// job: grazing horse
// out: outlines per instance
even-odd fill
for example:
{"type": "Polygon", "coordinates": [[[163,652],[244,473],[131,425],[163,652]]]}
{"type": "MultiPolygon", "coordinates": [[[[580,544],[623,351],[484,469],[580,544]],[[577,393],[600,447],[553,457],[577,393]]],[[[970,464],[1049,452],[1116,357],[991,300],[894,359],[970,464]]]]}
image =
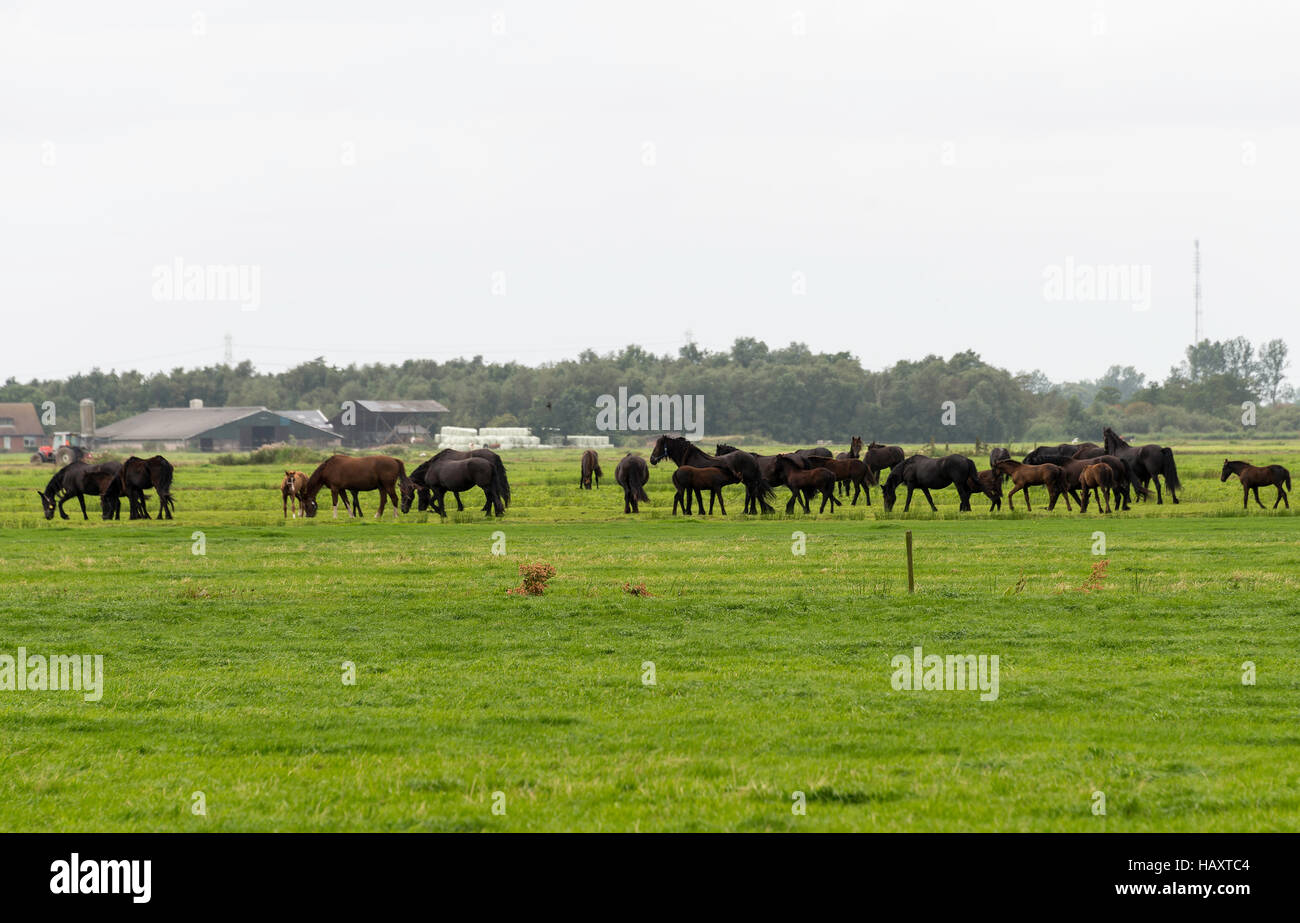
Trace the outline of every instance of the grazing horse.
{"type": "Polygon", "coordinates": [[[615,472],[615,481],[624,489],[625,513],[639,513],[639,502],[650,502],[644,488],[649,478],[649,470],[645,460],[635,453],[629,453],[617,464],[615,472]]]}
{"type": "Polygon", "coordinates": [[[745,488],[746,494],[744,513],[758,513],[760,508],[766,513],[775,512],[769,501],[774,498],[771,489],[761,473],[757,459],[752,453],[737,451],[711,457],[683,437],[662,434],[656,439],[649,459],[650,465],[656,465],[665,458],[671,459],[676,466],[689,465],[695,467],[723,467],[733,471],[745,488]]]}
{"type": "Polygon", "coordinates": [[[307,480],[307,475],[300,471],[294,470],[286,470],[281,486],[282,498],[282,517],[288,516],[289,508],[293,507],[293,518],[298,518],[302,503],[301,503],[307,480]]]}
{"type": "Polygon", "coordinates": [[[1103,454],[1084,458],[1062,456],[1045,451],[1052,447],[1041,447],[1026,455],[1023,461],[1027,464],[1056,464],[1065,471],[1071,496],[1079,503],[1083,502],[1077,492],[1083,469],[1089,464],[1100,463],[1112,468],[1113,478],[1112,490],[1115,505],[1124,511],[1130,509],[1131,499],[1130,488],[1141,499],[1149,498],[1149,492],[1137,477],[1130,464],[1116,456],[1103,454]]]}
{"type": "Polygon", "coordinates": [[[404,492],[410,483],[401,460],[393,457],[378,455],[357,457],[335,454],[320,464],[309,477],[302,493],[302,506],[307,517],[314,518],[318,510],[317,497],[323,487],[328,487],[331,494],[334,518],[337,518],[337,508],[340,495],[351,518],[358,515],[356,502],[349,508],[346,492],[355,492],[376,490],[380,491],[380,504],[375,518],[381,518],[386,502],[391,502],[394,518],[398,517],[399,501],[395,487],[400,483],[404,492]]]}
{"type": "Polygon", "coordinates": [[[109,462],[93,465],[78,461],[71,463],[58,471],[52,476],[44,491],[36,491],[41,499],[44,515],[47,520],[52,519],[56,510],[63,519],[69,518],[63,508],[67,501],[75,498],[79,502],[84,520],[88,518],[84,497],[88,495],[101,497],[102,519],[120,519],[120,494],[113,491],[113,486],[121,470],[121,463],[109,462]]]}
{"type": "MultiPolygon", "coordinates": [[[[486,448],[464,451],[449,448],[441,451],[421,464],[409,475],[419,499],[418,510],[422,512],[431,508],[430,498],[431,490],[424,486],[424,473],[436,463],[477,457],[489,461],[494,467],[494,490],[506,508],[510,506],[510,489],[504,464],[496,453],[486,448]]],[[[402,512],[409,512],[412,498],[404,493],[403,498],[402,512]]],[[[458,492],[453,491],[457,504],[458,511],[463,511],[464,507],[458,492]]],[[[490,508],[486,502],[482,512],[488,513],[490,508]]]]}
{"type": "MultiPolygon", "coordinates": [[[[1003,474],[997,470],[997,466],[998,462],[1004,459],[1009,459],[1011,456],[1008,448],[1002,447],[993,447],[990,451],[989,459],[990,463],[990,469],[1000,481],[1005,480],[1008,476],[1003,474]]],[[[1001,491],[999,485],[999,501],[1001,496],[1001,491]]]]}
{"type": "Polygon", "coordinates": [[[174,469],[170,462],[160,454],[146,459],[130,456],[122,465],[118,480],[119,490],[127,495],[130,507],[129,519],[149,518],[144,491],[151,488],[156,490],[160,505],[159,518],[173,519],[174,502],[170,492],[174,469]]]}
{"type": "MultiPolygon", "coordinates": [[[[863,443],[860,436],[852,436],[849,451],[835,455],[837,460],[854,459],[860,459],[863,448],[863,443]]],[[[847,494],[849,490],[849,482],[845,480],[837,482],[837,494],[847,494]]],[[[869,492],[868,493],[868,505],[870,505],[869,492]]]]}
{"type": "Polygon", "coordinates": [[[774,455],[774,473],[792,492],[786,507],[786,514],[792,514],[797,500],[806,513],[811,513],[809,499],[816,493],[822,494],[822,502],[819,508],[819,514],[825,511],[826,505],[830,502],[832,512],[841,502],[834,497],[835,476],[829,468],[815,464],[808,456],[800,457],[795,453],[774,455]]]}
{"type": "Polygon", "coordinates": [[[837,486],[843,484],[852,484],[853,494],[851,505],[855,506],[860,493],[866,493],[866,506],[871,506],[869,486],[878,483],[877,477],[866,462],[856,458],[833,459],[817,456],[809,456],[805,460],[815,466],[830,470],[836,481],[837,486]]]}
{"type": "Polygon", "coordinates": [[[1018,491],[1023,492],[1027,509],[1032,512],[1028,490],[1030,486],[1041,485],[1047,488],[1049,496],[1049,511],[1053,510],[1058,499],[1063,495],[1069,511],[1073,511],[1065,472],[1060,466],[1053,464],[1041,464],[1035,465],[1025,464],[1008,458],[998,461],[997,469],[1010,476],[1014,486],[1007,496],[1008,506],[1014,511],[1013,495],[1018,491]]]}
{"type": "Polygon", "coordinates": [[[1258,493],[1259,487],[1272,485],[1277,487],[1277,496],[1273,509],[1282,501],[1289,510],[1289,500],[1287,494],[1291,487],[1289,470],[1279,464],[1260,467],[1253,466],[1244,461],[1230,461],[1225,459],[1221,474],[1221,482],[1225,482],[1231,474],[1236,474],[1243,488],[1243,509],[1248,508],[1248,499],[1252,491],[1258,505],[1264,509],[1258,493]]]}
{"type": "Polygon", "coordinates": [[[595,487],[599,488],[599,480],[603,475],[598,459],[598,453],[588,448],[582,453],[581,462],[580,489],[592,489],[594,475],[595,487]]]}
{"type": "MultiPolygon", "coordinates": [[[[901,484],[907,487],[907,497],[903,512],[909,511],[914,490],[920,489],[934,511],[938,512],[929,490],[954,486],[960,498],[959,511],[971,511],[970,498],[973,491],[983,489],[974,463],[968,458],[959,454],[952,454],[939,458],[932,458],[918,454],[894,465],[882,489],[886,512],[891,512],[896,502],[897,489],[901,484]]],[[[993,497],[987,490],[983,490],[986,496],[993,497]]]]}
{"type": "Polygon", "coordinates": [[[713,506],[716,499],[721,509],[722,515],[726,515],[725,505],[721,492],[722,487],[739,482],[739,478],[731,469],[719,467],[696,467],[685,465],[677,468],[672,475],[672,482],[676,489],[672,515],[676,515],[679,505],[685,515],[691,515],[691,496],[693,491],[700,516],[705,515],[701,489],[710,490],[709,515],[713,515],[713,506]]]}
{"type": "Polygon", "coordinates": [[[1154,480],[1158,504],[1163,503],[1160,479],[1162,475],[1165,479],[1165,486],[1171,495],[1172,503],[1180,503],[1175,490],[1181,488],[1172,450],[1155,444],[1149,444],[1138,447],[1131,446],[1107,426],[1103,431],[1104,442],[1106,454],[1114,455],[1131,464],[1137,476],[1145,488],[1149,481],[1154,480]]]}
{"type": "MultiPolygon", "coordinates": [[[[423,486],[431,491],[431,506],[440,516],[446,517],[445,494],[450,491],[456,492],[465,491],[477,487],[483,490],[485,498],[484,513],[490,516],[494,514],[498,517],[504,515],[504,503],[498,490],[500,476],[494,463],[478,456],[461,459],[444,459],[423,471],[423,486]]],[[[410,498],[416,490],[416,483],[408,480],[402,487],[404,505],[409,509],[410,498]]]]}
{"type": "Polygon", "coordinates": [[[972,489],[980,491],[990,498],[991,503],[989,512],[1000,510],[1002,503],[1002,483],[1004,476],[1000,473],[992,469],[977,472],[976,482],[969,485],[972,489]]]}
{"type": "Polygon", "coordinates": [[[1082,498],[1080,502],[1080,513],[1086,513],[1090,494],[1097,496],[1097,502],[1100,507],[1104,502],[1106,514],[1112,513],[1109,498],[1115,486],[1115,476],[1111,467],[1104,463],[1092,463],[1085,466],[1080,475],[1080,485],[1082,489],[1082,498]]]}

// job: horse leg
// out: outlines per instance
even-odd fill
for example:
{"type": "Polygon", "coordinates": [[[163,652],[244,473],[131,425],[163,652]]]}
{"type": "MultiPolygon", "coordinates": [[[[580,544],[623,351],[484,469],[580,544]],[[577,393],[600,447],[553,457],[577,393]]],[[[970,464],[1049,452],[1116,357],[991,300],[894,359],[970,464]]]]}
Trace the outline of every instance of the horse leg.
{"type": "Polygon", "coordinates": [[[793,512],[796,499],[796,493],[793,487],[791,490],[791,495],[786,507],[786,514],[790,516],[793,512]]]}
{"type": "Polygon", "coordinates": [[[937,512],[937,507],[933,500],[928,487],[921,486],[920,489],[934,512],[937,512]]]}
{"type": "Polygon", "coordinates": [[[1020,489],[1019,486],[1013,486],[1012,490],[1007,493],[1006,497],[1010,511],[1014,511],[1014,494],[1020,489]]]}
{"type": "Polygon", "coordinates": [[[78,493],[77,496],[83,515],[83,520],[88,520],[88,517],[84,498],[84,494],[78,493]]]}
{"type": "Polygon", "coordinates": [[[1103,490],[1102,496],[1105,500],[1105,512],[1110,515],[1111,511],[1109,496],[1103,490]]]}
{"type": "Polygon", "coordinates": [[[1153,476],[1152,477],[1157,495],[1157,501],[1158,505],[1162,504],[1163,502],[1161,487],[1161,480],[1159,476],[1153,476]]]}
{"type": "Polygon", "coordinates": [[[1278,502],[1285,502],[1286,508],[1289,509],[1289,500],[1286,493],[1280,483],[1277,485],[1278,497],[1274,504],[1273,509],[1276,509],[1278,502]]]}
{"type": "Polygon", "coordinates": [[[1262,503],[1259,497],[1259,490],[1258,486],[1254,486],[1252,490],[1254,497],[1258,506],[1262,509],[1264,508],[1262,503]]]}
{"type": "Polygon", "coordinates": [[[1249,495],[1250,492],[1248,487],[1243,484],[1243,510],[1248,509],[1248,505],[1249,495]]]}
{"type": "Polygon", "coordinates": [[[905,501],[904,513],[909,512],[910,508],[910,503],[912,499],[915,488],[910,483],[907,487],[907,497],[905,501]]]}

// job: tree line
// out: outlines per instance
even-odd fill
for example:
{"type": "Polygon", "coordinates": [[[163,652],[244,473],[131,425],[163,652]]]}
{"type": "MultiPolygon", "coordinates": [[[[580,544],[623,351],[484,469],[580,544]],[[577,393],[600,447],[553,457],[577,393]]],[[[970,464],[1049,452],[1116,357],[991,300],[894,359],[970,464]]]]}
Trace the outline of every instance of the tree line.
{"type": "Polygon", "coordinates": [[[822,438],[845,443],[851,434],[897,442],[967,443],[1098,438],[1103,424],[1128,434],[1242,434],[1243,402],[1259,406],[1255,432],[1282,433],[1300,429],[1300,410],[1285,376],[1289,363],[1285,342],[1275,339],[1256,347],[1243,338],[1195,343],[1163,381],[1149,381],[1132,367],[1113,366],[1094,381],[1054,382],[1041,370],[1013,372],[986,363],[973,351],[899,362],[883,370],[868,370],[849,352],[815,353],[801,342],[775,349],[758,339],[739,337],[728,351],[707,351],[690,342],[674,355],[655,355],[634,344],[604,356],[587,349],[576,358],[537,366],[484,362],[481,356],[442,361],[414,359],[395,364],[332,366],[320,357],[279,373],[259,372],[248,362],[150,374],[96,370],[64,378],[21,383],[10,377],[0,388],[0,401],[54,401],[67,420],[81,398],[94,398],[99,423],[106,424],[153,407],[176,407],[198,397],[208,406],[266,406],[272,409],[322,409],[329,417],[348,399],[437,399],[450,409],[443,424],[463,426],[528,426],[537,434],[594,434],[597,397],[626,388],[630,394],[703,395],[707,433],[805,444],[822,438]]]}

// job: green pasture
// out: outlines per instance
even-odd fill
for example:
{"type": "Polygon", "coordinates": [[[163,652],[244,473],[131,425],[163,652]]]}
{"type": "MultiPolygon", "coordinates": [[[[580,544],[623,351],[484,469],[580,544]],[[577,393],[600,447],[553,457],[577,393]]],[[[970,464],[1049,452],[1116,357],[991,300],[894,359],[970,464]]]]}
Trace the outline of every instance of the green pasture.
{"type": "Polygon", "coordinates": [[[284,466],[214,465],[210,456],[176,454],[176,520],[121,522],[43,519],[35,494],[54,469],[0,456],[0,654],[102,654],[105,687],[98,703],[75,691],[0,690],[0,830],[1300,830],[1300,529],[1294,512],[1241,511],[1241,488],[1217,480],[1224,456],[1300,469],[1300,443],[1262,443],[1175,447],[1186,501],[1110,515],[1042,511],[987,513],[986,501],[960,516],[953,490],[936,492],[940,513],[884,514],[879,500],[830,515],[742,517],[740,488],[728,490],[728,517],[670,517],[669,464],[652,469],[649,508],[626,517],[612,471],[624,449],[601,452],[606,478],[599,491],[578,491],[578,450],[505,453],[514,499],[504,519],[485,520],[475,491],[462,514],[373,519],[377,499],[363,496],[364,519],[282,520],[278,487],[284,466]],[[971,691],[895,691],[891,659],[919,645],[927,655],[997,655],[1001,669],[996,700],[971,691]],[[556,568],[545,596],[515,597],[519,565],[540,561],[556,568]],[[903,532],[913,530],[917,592],[907,593],[903,532]],[[191,810],[199,791],[207,814],[191,810]]]}

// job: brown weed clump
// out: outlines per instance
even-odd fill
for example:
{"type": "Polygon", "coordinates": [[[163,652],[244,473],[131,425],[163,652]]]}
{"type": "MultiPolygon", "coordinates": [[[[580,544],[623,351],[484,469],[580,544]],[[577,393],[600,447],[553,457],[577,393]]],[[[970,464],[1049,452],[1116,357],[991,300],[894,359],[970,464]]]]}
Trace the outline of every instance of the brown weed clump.
{"type": "Polygon", "coordinates": [[[644,582],[634,585],[630,583],[623,583],[623,590],[630,595],[638,597],[650,597],[654,595],[648,589],[645,583],[644,582]]]}
{"type": "Polygon", "coordinates": [[[1101,589],[1107,576],[1108,559],[1103,559],[1093,564],[1089,576],[1083,585],[1078,588],[1081,592],[1087,593],[1101,589]]]}
{"type": "Polygon", "coordinates": [[[543,562],[529,564],[519,564],[519,572],[523,578],[521,586],[509,589],[506,593],[513,595],[539,596],[545,593],[547,581],[557,575],[554,567],[543,562]]]}

